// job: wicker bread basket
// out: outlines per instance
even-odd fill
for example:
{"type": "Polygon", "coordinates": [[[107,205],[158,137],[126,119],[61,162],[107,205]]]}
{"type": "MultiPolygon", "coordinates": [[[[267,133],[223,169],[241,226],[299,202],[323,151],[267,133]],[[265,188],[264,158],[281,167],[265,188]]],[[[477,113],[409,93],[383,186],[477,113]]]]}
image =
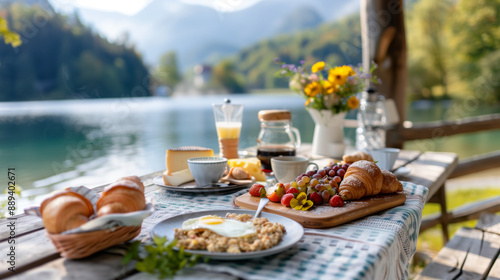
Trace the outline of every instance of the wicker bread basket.
{"type": "Polygon", "coordinates": [[[113,230],[107,229],[82,233],[64,234],[51,234],[47,232],[46,234],[52,242],[62,257],[69,259],[75,259],[87,257],[99,251],[107,248],[130,240],[139,235],[142,226],[122,226],[113,230]]]}

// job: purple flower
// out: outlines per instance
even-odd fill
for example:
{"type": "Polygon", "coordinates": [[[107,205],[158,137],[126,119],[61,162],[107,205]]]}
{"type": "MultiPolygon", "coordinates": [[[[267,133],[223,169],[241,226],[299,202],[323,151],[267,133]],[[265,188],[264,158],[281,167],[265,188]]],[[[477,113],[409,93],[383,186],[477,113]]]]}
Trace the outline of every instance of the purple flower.
{"type": "Polygon", "coordinates": [[[303,65],[304,64],[304,60],[300,60],[300,64],[303,65]]]}
{"type": "Polygon", "coordinates": [[[279,64],[280,60],[279,61],[279,57],[276,57],[276,59],[275,57],[273,61],[275,64],[279,64]]]}
{"type": "Polygon", "coordinates": [[[288,64],[288,69],[291,71],[296,72],[297,70],[296,66],[292,64],[290,64],[289,66],[288,64]]]}
{"type": "Polygon", "coordinates": [[[367,73],[362,73],[361,75],[360,73],[360,78],[363,79],[371,79],[372,75],[371,77],[371,74],[367,73]]]}
{"type": "Polygon", "coordinates": [[[289,66],[286,64],[282,64],[282,68],[287,68],[289,66]]]}

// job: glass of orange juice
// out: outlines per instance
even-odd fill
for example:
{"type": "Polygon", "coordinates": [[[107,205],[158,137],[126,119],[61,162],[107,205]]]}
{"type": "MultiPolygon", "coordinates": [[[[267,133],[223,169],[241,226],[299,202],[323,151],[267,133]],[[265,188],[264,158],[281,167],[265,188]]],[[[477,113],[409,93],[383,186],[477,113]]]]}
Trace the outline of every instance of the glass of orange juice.
{"type": "Polygon", "coordinates": [[[229,99],[226,99],[224,104],[213,104],[213,107],[217,132],[219,142],[220,156],[227,158],[227,159],[238,158],[238,148],[242,122],[243,105],[239,104],[231,104],[229,99]]]}

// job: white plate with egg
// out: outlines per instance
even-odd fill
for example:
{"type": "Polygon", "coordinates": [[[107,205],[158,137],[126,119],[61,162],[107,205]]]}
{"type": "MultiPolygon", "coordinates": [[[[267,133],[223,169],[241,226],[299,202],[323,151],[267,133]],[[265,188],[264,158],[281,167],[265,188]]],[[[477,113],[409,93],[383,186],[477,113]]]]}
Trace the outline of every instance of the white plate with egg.
{"type": "Polygon", "coordinates": [[[235,190],[245,188],[251,186],[252,182],[245,184],[239,185],[233,184],[229,184],[221,183],[213,184],[213,186],[199,187],[195,181],[192,181],[176,186],[165,185],[161,176],[153,178],[153,183],[166,189],[172,191],[178,192],[197,193],[211,193],[235,190]]]}
{"type": "MultiPolygon", "coordinates": [[[[207,256],[215,260],[236,260],[258,258],[275,254],[285,251],[298,243],[304,234],[304,229],[300,224],[288,218],[274,214],[263,212],[261,212],[260,217],[264,217],[273,223],[277,222],[285,227],[286,231],[280,243],[274,247],[264,250],[251,252],[233,253],[211,252],[204,250],[185,250],[185,252],[207,256]]],[[[155,225],[151,231],[151,236],[166,236],[168,240],[173,240],[175,235],[174,228],[181,228],[185,221],[209,215],[216,215],[220,217],[225,217],[227,213],[246,214],[254,215],[256,211],[237,209],[230,209],[228,210],[212,210],[195,212],[182,214],[177,216],[171,217],[155,225]]]]}

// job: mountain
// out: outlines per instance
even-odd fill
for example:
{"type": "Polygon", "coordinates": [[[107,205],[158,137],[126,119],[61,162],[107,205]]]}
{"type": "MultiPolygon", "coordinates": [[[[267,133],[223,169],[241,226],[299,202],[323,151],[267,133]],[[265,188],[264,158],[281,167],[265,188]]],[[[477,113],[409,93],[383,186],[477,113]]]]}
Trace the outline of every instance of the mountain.
{"type": "Polygon", "coordinates": [[[123,40],[125,32],[128,32],[129,39],[143,55],[146,62],[153,65],[157,63],[159,56],[168,51],[175,51],[178,56],[179,65],[184,69],[203,62],[211,62],[216,58],[235,54],[237,50],[266,38],[316,27],[321,23],[334,21],[343,16],[357,12],[360,4],[356,1],[330,0],[267,0],[258,2],[252,6],[242,10],[231,12],[220,12],[211,7],[191,4],[178,0],[154,0],[141,11],[133,16],[85,9],[80,9],[79,14],[83,21],[93,26],[95,30],[113,40],[123,40]]]}
{"type": "Polygon", "coordinates": [[[281,70],[279,66],[273,63],[274,58],[278,57],[282,62],[299,65],[301,60],[305,60],[305,67],[309,67],[317,61],[323,60],[329,65],[356,65],[362,61],[361,34],[360,20],[359,15],[352,15],[335,22],[325,23],[315,28],[269,38],[243,48],[235,55],[221,63],[232,63],[235,67],[247,89],[280,88],[288,88],[288,79],[277,77],[273,74],[281,70]]]}
{"type": "Polygon", "coordinates": [[[277,33],[291,33],[302,30],[315,28],[323,22],[321,15],[313,8],[307,6],[296,9],[282,19],[280,24],[277,30],[277,33]]]}

